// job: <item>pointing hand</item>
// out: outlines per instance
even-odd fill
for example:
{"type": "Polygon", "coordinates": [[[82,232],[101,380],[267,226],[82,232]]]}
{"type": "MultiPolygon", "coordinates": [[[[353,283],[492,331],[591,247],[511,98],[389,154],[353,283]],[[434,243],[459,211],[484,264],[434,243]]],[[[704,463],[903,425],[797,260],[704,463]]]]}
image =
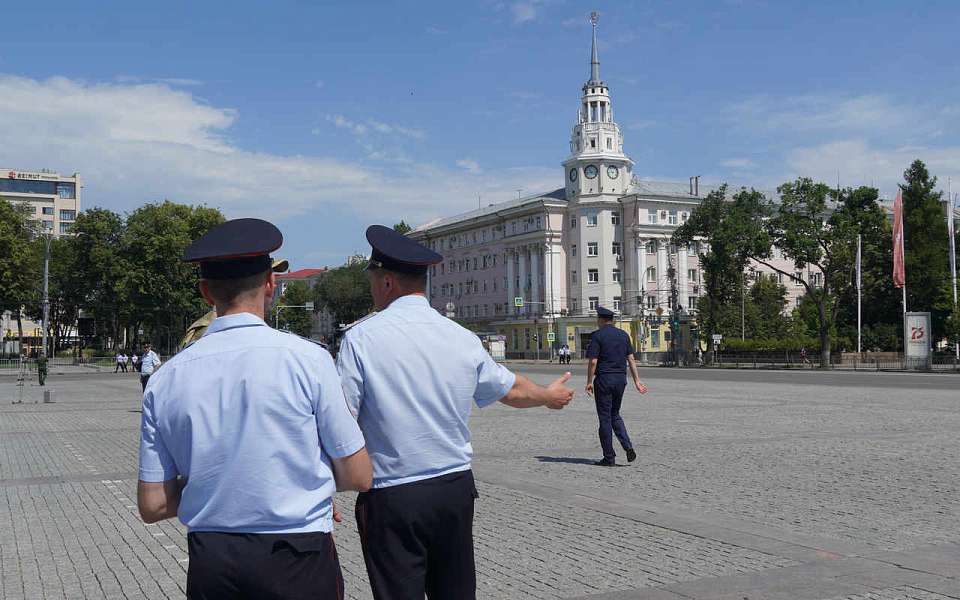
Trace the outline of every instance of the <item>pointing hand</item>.
{"type": "Polygon", "coordinates": [[[561,409],[569,403],[573,397],[574,391],[565,385],[571,376],[571,372],[565,372],[564,374],[549,385],[546,389],[546,399],[545,406],[551,409],[557,410],[561,409]]]}

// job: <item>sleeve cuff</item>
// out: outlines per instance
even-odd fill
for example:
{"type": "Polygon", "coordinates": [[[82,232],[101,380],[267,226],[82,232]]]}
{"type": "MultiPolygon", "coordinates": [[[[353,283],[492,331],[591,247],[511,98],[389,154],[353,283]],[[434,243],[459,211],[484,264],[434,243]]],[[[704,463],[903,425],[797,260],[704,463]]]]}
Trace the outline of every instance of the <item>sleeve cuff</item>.
{"type": "Polygon", "coordinates": [[[506,376],[504,377],[503,386],[498,392],[498,394],[489,398],[486,398],[481,401],[476,403],[479,408],[483,408],[496,402],[505,397],[513,387],[516,381],[516,374],[501,365],[499,367],[506,372],[506,376]]]}
{"type": "Polygon", "coordinates": [[[166,470],[162,469],[148,469],[140,468],[138,477],[140,481],[151,483],[156,483],[168,481],[177,478],[178,474],[175,469],[170,469],[166,470]]]}
{"type": "Polygon", "coordinates": [[[365,447],[365,440],[361,437],[360,439],[335,446],[334,452],[329,453],[332,458],[336,458],[338,459],[347,457],[353,455],[361,449],[365,447]]]}

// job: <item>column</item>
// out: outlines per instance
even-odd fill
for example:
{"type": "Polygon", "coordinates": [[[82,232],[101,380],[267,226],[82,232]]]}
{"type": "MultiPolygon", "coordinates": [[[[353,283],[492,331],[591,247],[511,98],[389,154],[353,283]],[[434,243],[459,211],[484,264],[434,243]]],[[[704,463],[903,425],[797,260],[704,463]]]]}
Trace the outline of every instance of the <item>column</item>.
{"type": "MultiPolygon", "coordinates": [[[[540,256],[542,249],[540,243],[530,247],[531,275],[531,302],[535,303],[540,301],[540,256]]],[[[542,305],[536,304],[531,304],[531,313],[538,314],[543,312],[542,305]]]]}
{"type": "Polygon", "coordinates": [[[637,278],[638,284],[636,293],[640,298],[641,305],[636,308],[638,315],[644,307],[646,302],[645,296],[648,285],[646,281],[647,262],[646,257],[646,239],[637,237],[636,242],[636,249],[638,276],[637,278]]]}
{"type": "Polygon", "coordinates": [[[658,240],[657,264],[657,290],[658,306],[666,312],[669,308],[670,281],[668,275],[668,259],[669,241],[665,239],[658,240]]]}
{"type": "Polygon", "coordinates": [[[506,278],[507,282],[506,286],[507,296],[507,314],[513,314],[517,311],[514,307],[514,299],[516,296],[516,292],[514,282],[514,265],[515,255],[513,249],[507,248],[505,253],[506,271],[506,278]]]}
{"type": "Polygon", "coordinates": [[[688,293],[688,277],[687,272],[688,266],[688,251],[686,246],[678,247],[678,271],[677,275],[678,285],[678,301],[686,310],[688,293]]]}
{"type": "Polygon", "coordinates": [[[555,254],[558,251],[554,244],[547,242],[544,246],[545,249],[543,270],[544,272],[544,313],[550,316],[556,315],[559,311],[556,301],[556,292],[557,286],[554,280],[555,274],[555,262],[557,258],[555,254]]]}
{"type": "Polygon", "coordinates": [[[523,297],[525,302],[524,308],[519,311],[520,313],[526,315],[529,311],[529,307],[526,303],[529,298],[526,283],[527,267],[526,263],[527,259],[527,251],[525,246],[521,246],[518,250],[519,265],[518,269],[519,277],[519,290],[517,295],[523,297]]]}

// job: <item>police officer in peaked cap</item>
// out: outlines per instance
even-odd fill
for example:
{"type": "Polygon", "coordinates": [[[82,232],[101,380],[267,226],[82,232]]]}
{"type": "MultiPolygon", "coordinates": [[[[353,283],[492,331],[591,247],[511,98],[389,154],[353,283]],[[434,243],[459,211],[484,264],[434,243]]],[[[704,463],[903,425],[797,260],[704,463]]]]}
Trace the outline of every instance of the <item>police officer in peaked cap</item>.
{"type": "Polygon", "coordinates": [[[586,354],[588,361],[586,392],[594,397],[599,421],[599,436],[603,454],[602,459],[594,463],[599,466],[616,466],[612,437],[614,433],[624,448],[628,462],[633,462],[637,457],[620,413],[623,395],[626,385],[626,372],[628,364],[636,389],[643,395],[648,390],[640,380],[634,357],[634,351],[628,334],[613,325],[614,313],[608,309],[597,306],[598,329],[592,333],[586,354]]]}
{"type": "MultiPolygon", "coordinates": [[[[178,352],[182,350],[203,336],[209,326],[217,316],[216,309],[213,308],[192,323],[185,332],[177,347],[178,352]]],[[[272,259],[272,271],[279,274],[287,271],[289,267],[289,262],[285,259],[272,259]]]]}
{"type": "Polygon", "coordinates": [[[569,372],[544,388],[496,363],[484,349],[478,336],[432,309],[426,296],[427,269],[443,257],[388,227],[373,225],[365,232],[372,249],[367,271],[372,297],[379,312],[354,326],[345,334],[337,360],[347,401],[363,429],[374,470],[373,489],[358,496],[356,518],[373,595],[378,600],[462,600],[475,599],[476,585],[472,531],[476,489],[471,468],[472,447],[468,421],[473,404],[481,408],[499,401],[515,408],[542,407],[561,409],[572,399],[573,391],[565,386],[569,372]]]}
{"type": "Polygon", "coordinates": [[[188,527],[187,597],[197,599],[246,598],[344,598],[341,571],[331,532],[334,518],[332,496],[336,490],[367,490],[371,482],[371,466],[360,429],[346,405],[333,360],[323,347],[294,335],[272,329],[263,320],[276,286],[269,254],[281,246],[282,236],[275,226],[259,219],[237,219],[218,225],[186,249],[184,260],[199,263],[201,295],[218,313],[201,338],[173,357],[149,379],[144,395],[141,431],[138,501],[141,516],[148,524],[176,516],[188,527]]]}

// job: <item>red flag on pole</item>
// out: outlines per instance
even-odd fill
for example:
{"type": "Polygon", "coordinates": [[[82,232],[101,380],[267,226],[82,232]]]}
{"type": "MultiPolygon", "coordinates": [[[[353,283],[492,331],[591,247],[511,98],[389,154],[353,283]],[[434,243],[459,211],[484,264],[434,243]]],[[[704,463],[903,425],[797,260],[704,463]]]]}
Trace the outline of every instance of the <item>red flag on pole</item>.
{"type": "Polygon", "coordinates": [[[904,243],[902,192],[898,190],[894,206],[893,241],[894,241],[893,256],[893,278],[894,286],[898,288],[903,288],[905,284],[904,243]]]}

